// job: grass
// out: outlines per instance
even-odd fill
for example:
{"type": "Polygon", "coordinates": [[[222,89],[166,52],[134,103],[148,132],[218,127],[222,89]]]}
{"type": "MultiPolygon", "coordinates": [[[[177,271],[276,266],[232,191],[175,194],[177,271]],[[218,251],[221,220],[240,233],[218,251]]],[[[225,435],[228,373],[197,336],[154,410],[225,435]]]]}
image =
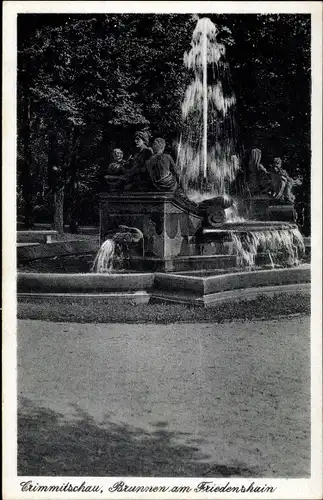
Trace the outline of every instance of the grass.
{"type": "Polygon", "coordinates": [[[218,304],[205,308],[199,306],[193,307],[189,305],[160,303],[152,304],[128,305],[107,302],[106,300],[89,302],[75,302],[71,299],[67,300],[51,299],[46,303],[22,303],[18,305],[18,318],[58,322],[97,323],[147,323],[164,324],[184,322],[184,323],[207,322],[217,323],[228,322],[236,320],[271,319],[282,316],[301,314],[310,315],[310,297],[301,293],[292,295],[285,293],[278,293],[271,297],[263,295],[251,300],[234,301],[218,304]]]}

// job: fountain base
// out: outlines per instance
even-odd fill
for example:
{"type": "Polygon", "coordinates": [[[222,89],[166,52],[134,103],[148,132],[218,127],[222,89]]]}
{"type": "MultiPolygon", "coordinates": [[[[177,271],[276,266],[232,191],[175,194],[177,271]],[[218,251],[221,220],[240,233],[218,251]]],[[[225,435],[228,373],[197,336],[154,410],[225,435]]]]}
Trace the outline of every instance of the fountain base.
{"type": "MultiPolygon", "coordinates": [[[[144,239],[139,243],[130,246],[122,261],[121,269],[151,272],[171,272],[215,269],[235,267],[246,261],[247,267],[270,263],[275,256],[270,248],[262,249],[267,234],[269,244],[271,239],[280,264],[291,265],[289,252],[293,252],[295,239],[291,234],[297,232],[297,227],[293,220],[293,206],[271,205],[272,201],[268,196],[246,201],[246,206],[253,208],[259,219],[240,222],[225,222],[213,223],[212,227],[208,227],[207,217],[208,213],[203,207],[176,193],[144,193],[134,192],[119,194],[101,194],[100,226],[101,243],[112,237],[120,225],[126,225],[141,230],[144,239]],[[253,254],[257,254],[258,236],[260,240],[259,255],[246,255],[246,245],[250,241],[253,254]],[[273,221],[268,219],[273,208],[277,220],[273,221]],[[284,237],[287,244],[287,253],[284,247],[284,237]],[[237,254],[237,244],[240,249],[237,254]]],[[[299,233],[296,239],[302,240],[299,233]]],[[[294,256],[298,257],[297,250],[294,256]]]]}
{"type": "Polygon", "coordinates": [[[311,274],[309,264],[295,265],[288,262],[289,252],[302,247],[304,242],[295,224],[281,220],[272,221],[264,220],[213,224],[212,228],[205,226],[205,215],[198,205],[177,194],[167,193],[129,193],[120,195],[102,194],[100,217],[101,243],[118,232],[121,226],[141,231],[143,237],[131,241],[128,253],[122,261],[123,269],[113,269],[112,274],[98,273],[75,274],[47,273],[18,273],[18,301],[64,300],[115,301],[121,304],[163,301],[206,306],[229,300],[248,300],[257,296],[280,293],[309,295],[311,274]],[[272,250],[287,259],[274,265],[272,250]],[[239,257],[251,256],[245,268],[239,266],[239,257]],[[250,254],[244,242],[253,244],[250,254]]]}
{"type": "Polygon", "coordinates": [[[292,223],[296,221],[296,213],[293,204],[285,204],[280,202],[269,196],[264,195],[262,196],[254,196],[250,198],[245,198],[244,202],[247,208],[247,210],[250,219],[254,219],[260,221],[273,221],[290,222],[292,223]]]}
{"type": "Polygon", "coordinates": [[[126,268],[150,271],[173,271],[179,264],[175,265],[174,260],[179,262],[194,253],[194,247],[195,235],[203,223],[203,215],[196,204],[178,194],[170,193],[151,193],[133,192],[118,194],[100,194],[100,231],[101,243],[115,233],[120,225],[126,225],[139,229],[144,234],[144,241],[136,246],[132,246],[127,257],[126,268]]]}

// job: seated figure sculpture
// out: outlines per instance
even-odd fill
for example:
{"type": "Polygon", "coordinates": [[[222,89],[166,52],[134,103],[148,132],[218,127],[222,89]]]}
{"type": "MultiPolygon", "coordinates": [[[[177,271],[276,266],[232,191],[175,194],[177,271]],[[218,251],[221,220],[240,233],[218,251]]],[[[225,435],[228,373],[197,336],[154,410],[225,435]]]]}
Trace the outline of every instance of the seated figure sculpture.
{"type": "Polygon", "coordinates": [[[109,191],[117,191],[121,190],[125,188],[125,184],[127,180],[127,175],[129,168],[127,167],[127,163],[123,158],[123,151],[120,149],[114,149],[112,155],[113,161],[109,164],[107,169],[103,176],[105,181],[107,184],[109,191]]]}
{"type": "Polygon", "coordinates": [[[152,149],[148,147],[149,138],[147,133],[144,131],[138,131],[135,135],[135,140],[136,150],[134,154],[129,157],[127,161],[123,160],[123,152],[119,149],[115,149],[113,152],[113,162],[109,164],[107,171],[104,173],[103,177],[109,191],[146,191],[150,189],[151,183],[150,177],[147,171],[146,165],[147,161],[153,154],[152,149]]]}
{"type": "Polygon", "coordinates": [[[275,157],[273,160],[273,165],[271,173],[272,185],[272,195],[274,198],[282,203],[294,204],[295,200],[295,196],[292,191],[294,187],[302,184],[301,178],[292,179],[289,175],[286,170],[282,168],[282,159],[279,157],[275,157]]]}
{"type": "Polygon", "coordinates": [[[269,192],[271,183],[270,174],[262,164],[260,163],[262,154],[260,149],[252,148],[249,154],[247,167],[246,182],[251,195],[263,194],[267,194],[269,192]]]}
{"type": "Polygon", "coordinates": [[[153,153],[152,149],[149,146],[149,137],[147,131],[136,131],[134,140],[136,149],[134,156],[131,156],[128,161],[132,163],[127,174],[127,184],[126,189],[133,191],[146,191],[151,189],[151,180],[146,167],[147,162],[153,153]]]}
{"type": "Polygon", "coordinates": [[[152,146],[154,154],[147,162],[147,169],[154,187],[158,191],[168,191],[173,192],[177,190],[178,186],[178,176],[177,176],[175,163],[170,155],[164,153],[166,141],[162,138],[156,138],[154,141],[152,146]]]}

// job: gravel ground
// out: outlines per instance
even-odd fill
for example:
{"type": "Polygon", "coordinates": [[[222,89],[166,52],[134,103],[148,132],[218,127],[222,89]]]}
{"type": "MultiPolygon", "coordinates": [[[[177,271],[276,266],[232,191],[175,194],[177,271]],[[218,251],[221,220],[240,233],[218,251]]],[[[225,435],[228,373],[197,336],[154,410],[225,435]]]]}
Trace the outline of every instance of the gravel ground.
{"type": "Polygon", "coordinates": [[[18,335],[19,451],[18,470],[19,475],[102,476],[118,475],[179,476],[306,477],[310,472],[310,318],[300,316],[267,321],[252,321],[218,324],[209,323],[154,325],[53,323],[20,319],[18,335]]]}

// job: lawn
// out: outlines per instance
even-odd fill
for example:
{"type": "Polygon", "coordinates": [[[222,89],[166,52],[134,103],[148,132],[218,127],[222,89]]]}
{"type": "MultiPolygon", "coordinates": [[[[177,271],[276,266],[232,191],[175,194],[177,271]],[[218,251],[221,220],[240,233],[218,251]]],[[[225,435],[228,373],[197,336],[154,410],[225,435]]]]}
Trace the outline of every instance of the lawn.
{"type": "Polygon", "coordinates": [[[199,322],[208,322],[219,323],[237,320],[264,319],[269,319],[282,316],[302,314],[310,315],[310,297],[301,293],[293,295],[286,293],[278,293],[271,297],[263,295],[255,299],[242,301],[233,301],[220,304],[215,304],[207,308],[197,306],[193,307],[188,305],[167,303],[128,305],[107,302],[107,299],[94,300],[90,303],[86,300],[77,302],[72,299],[49,298],[47,303],[19,303],[18,308],[18,319],[37,319],[47,321],[63,322],[94,323],[149,323],[164,324],[180,322],[190,323],[199,322]]]}

